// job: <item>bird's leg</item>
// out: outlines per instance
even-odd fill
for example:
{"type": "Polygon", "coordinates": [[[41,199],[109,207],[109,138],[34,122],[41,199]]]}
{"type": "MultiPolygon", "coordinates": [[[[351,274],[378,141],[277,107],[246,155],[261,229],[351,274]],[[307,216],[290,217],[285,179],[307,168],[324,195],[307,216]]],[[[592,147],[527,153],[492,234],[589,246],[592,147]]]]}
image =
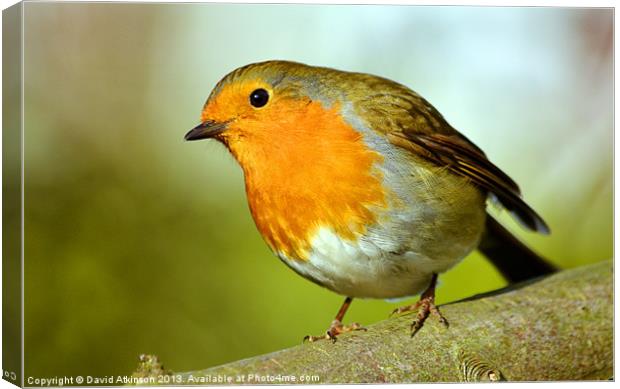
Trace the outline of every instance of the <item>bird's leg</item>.
{"type": "Polygon", "coordinates": [[[338,312],[335,318],[332,322],[330,326],[325,335],[319,336],[309,336],[309,335],[304,338],[304,341],[314,342],[315,341],[325,339],[329,339],[335,342],[339,334],[353,331],[360,330],[366,331],[366,328],[364,328],[358,323],[352,323],[348,325],[343,325],[342,320],[351,303],[354,298],[347,297],[338,312]]]}
{"type": "Polygon", "coordinates": [[[429,315],[432,314],[438,317],[440,323],[447,327],[449,326],[447,321],[440,312],[434,302],[435,298],[435,290],[437,278],[437,274],[433,274],[430,285],[422,294],[419,301],[414,304],[407,306],[398,308],[393,311],[391,315],[403,313],[404,312],[417,311],[417,315],[411,325],[411,336],[413,337],[423,325],[424,322],[429,315]]]}

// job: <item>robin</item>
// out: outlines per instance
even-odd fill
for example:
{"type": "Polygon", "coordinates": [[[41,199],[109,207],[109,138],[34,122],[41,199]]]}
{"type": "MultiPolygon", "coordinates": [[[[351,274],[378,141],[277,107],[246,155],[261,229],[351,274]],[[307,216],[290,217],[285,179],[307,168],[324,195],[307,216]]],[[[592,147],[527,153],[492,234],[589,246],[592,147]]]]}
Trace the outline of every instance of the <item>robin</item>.
{"type": "Polygon", "coordinates": [[[373,75],[349,72],[285,61],[268,61],[237,68],[218,82],[205,103],[199,125],[186,134],[185,140],[214,138],[226,146],[243,169],[249,207],[257,228],[270,248],[280,260],[303,277],[347,297],[325,335],[305,337],[311,341],[336,338],[341,333],[363,329],[358,323],[344,325],[342,319],[354,297],[390,299],[423,294],[415,304],[397,309],[393,313],[418,312],[411,326],[412,337],[421,327],[426,318],[433,313],[443,325],[448,323],[434,304],[437,275],[452,267],[477,247],[509,281],[514,282],[553,272],[555,268],[524,245],[486,212],[486,198],[494,198],[528,230],[549,234],[549,228],[542,218],[522,200],[518,185],[485,157],[483,151],[452,127],[432,105],[412,90],[396,82],[373,75]]]}

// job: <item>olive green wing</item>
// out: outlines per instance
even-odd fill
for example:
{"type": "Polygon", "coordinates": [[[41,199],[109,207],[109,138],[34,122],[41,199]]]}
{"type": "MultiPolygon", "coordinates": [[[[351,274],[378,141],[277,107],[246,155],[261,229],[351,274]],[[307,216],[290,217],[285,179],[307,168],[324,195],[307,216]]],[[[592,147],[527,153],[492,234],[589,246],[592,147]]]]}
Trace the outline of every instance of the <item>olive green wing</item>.
{"type": "Polygon", "coordinates": [[[399,85],[391,85],[391,91],[375,94],[374,102],[368,99],[358,107],[365,112],[372,128],[381,132],[395,145],[406,149],[442,167],[446,167],[456,174],[466,177],[479,187],[493,194],[498,200],[522,225],[531,230],[546,234],[551,231],[541,216],[523,201],[518,185],[506,174],[489,160],[478,147],[450,126],[442,116],[432,105],[415,93],[399,85]]]}

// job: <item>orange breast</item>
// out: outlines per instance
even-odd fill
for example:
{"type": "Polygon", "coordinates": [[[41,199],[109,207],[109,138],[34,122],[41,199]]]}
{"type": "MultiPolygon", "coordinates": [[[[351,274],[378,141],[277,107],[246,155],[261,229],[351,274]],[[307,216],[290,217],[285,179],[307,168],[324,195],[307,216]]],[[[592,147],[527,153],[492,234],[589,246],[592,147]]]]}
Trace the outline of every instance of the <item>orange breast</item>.
{"type": "Polygon", "coordinates": [[[343,238],[353,240],[377,219],[377,211],[386,206],[386,191],[382,184],[381,174],[375,166],[382,161],[382,156],[365,145],[361,134],[345,122],[339,114],[340,108],[336,105],[326,110],[321,103],[315,101],[290,99],[286,101],[278,101],[278,110],[258,120],[244,122],[242,127],[231,129],[223,139],[244,170],[248,200],[255,223],[271,249],[292,259],[304,260],[308,258],[312,236],[322,227],[330,228],[343,238]]]}

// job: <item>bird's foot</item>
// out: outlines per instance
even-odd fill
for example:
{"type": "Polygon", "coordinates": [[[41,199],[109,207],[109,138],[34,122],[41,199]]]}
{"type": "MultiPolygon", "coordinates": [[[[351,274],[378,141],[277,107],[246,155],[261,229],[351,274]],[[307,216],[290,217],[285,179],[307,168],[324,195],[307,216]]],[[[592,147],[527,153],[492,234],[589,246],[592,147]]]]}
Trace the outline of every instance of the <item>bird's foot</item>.
{"type": "Polygon", "coordinates": [[[422,327],[426,319],[429,315],[433,315],[437,317],[440,323],[444,325],[447,329],[448,323],[444,316],[443,316],[434,302],[434,295],[424,293],[421,297],[415,304],[395,309],[390,315],[399,314],[407,312],[417,311],[417,314],[411,325],[411,336],[413,337],[422,327]]]}
{"type": "Polygon", "coordinates": [[[366,331],[367,329],[363,327],[358,323],[352,323],[348,325],[344,325],[338,320],[334,320],[331,324],[325,335],[319,336],[309,336],[304,337],[304,342],[314,342],[320,340],[330,340],[335,343],[337,339],[337,336],[343,333],[362,330],[362,331],[366,331]]]}

